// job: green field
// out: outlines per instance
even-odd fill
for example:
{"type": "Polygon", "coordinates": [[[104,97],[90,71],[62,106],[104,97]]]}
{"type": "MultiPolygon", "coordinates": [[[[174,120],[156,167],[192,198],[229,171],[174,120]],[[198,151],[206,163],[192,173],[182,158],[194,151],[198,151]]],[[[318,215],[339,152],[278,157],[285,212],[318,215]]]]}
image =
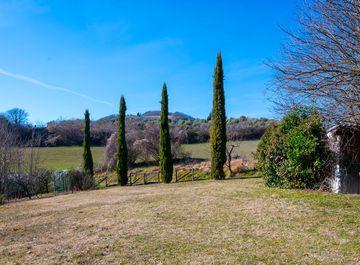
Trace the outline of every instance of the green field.
{"type": "MultiPolygon", "coordinates": [[[[257,146],[259,142],[258,140],[254,140],[252,141],[231,142],[228,144],[234,144],[239,146],[235,147],[233,153],[234,157],[236,155],[244,157],[250,160],[254,158],[252,154],[256,151],[257,146]]],[[[210,159],[210,148],[209,143],[201,143],[199,144],[186,144],[182,146],[185,152],[189,153],[191,158],[210,159]]]]}
{"type": "Polygon", "coordinates": [[[112,188],[81,192],[36,200],[28,200],[6,204],[0,207],[0,264],[252,264],[359,264],[360,256],[360,195],[339,195],[310,191],[272,189],[264,187],[262,179],[252,179],[232,179],[221,181],[202,181],[112,188]]]}
{"type": "MultiPolygon", "coordinates": [[[[41,166],[50,169],[72,169],[81,166],[82,160],[82,147],[46,147],[44,148],[39,148],[40,160],[41,166]]],[[[210,159],[209,143],[202,143],[200,144],[189,144],[183,145],[183,150],[192,158],[210,159]]],[[[255,152],[258,142],[259,141],[243,141],[234,143],[240,146],[234,149],[233,155],[243,156],[249,159],[252,159],[252,153],[255,152]]],[[[102,162],[104,153],[104,147],[92,147],[92,152],[95,164],[99,164],[102,162]]]]}
{"type": "MultiPolygon", "coordinates": [[[[81,166],[82,160],[82,154],[83,150],[82,147],[45,147],[43,148],[39,148],[40,164],[42,167],[50,169],[72,169],[81,166]]],[[[95,164],[100,164],[103,158],[104,147],[92,147],[92,153],[95,164]]]]}

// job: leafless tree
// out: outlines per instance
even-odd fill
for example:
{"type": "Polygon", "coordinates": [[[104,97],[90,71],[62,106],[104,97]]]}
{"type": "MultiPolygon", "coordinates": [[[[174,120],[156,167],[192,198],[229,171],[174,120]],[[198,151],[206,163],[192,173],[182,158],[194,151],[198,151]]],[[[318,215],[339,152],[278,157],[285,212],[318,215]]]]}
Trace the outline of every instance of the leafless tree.
{"type": "Polygon", "coordinates": [[[276,100],[280,109],[287,108],[291,105],[302,104],[319,106],[319,109],[327,120],[332,123],[360,123],[360,0],[315,0],[310,3],[305,3],[304,8],[298,18],[299,31],[285,31],[289,37],[289,43],[282,48],[282,59],[278,62],[270,62],[269,64],[275,71],[275,81],[271,91],[275,92],[275,97],[281,100],[276,100]]]}
{"type": "MultiPolygon", "coordinates": [[[[114,132],[109,138],[106,145],[105,150],[104,156],[103,165],[106,170],[112,170],[115,168],[116,162],[116,156],[117,148],[116,150],[117,142],[117,132],[114,132]]],[[[137,142],[136,135],[134,134],[127,133],[126,137],[128,150],[128,159],[129,167],[133,167],[133,166],[140,156],[141,152],[141,150],[137,144],[135,143],[137,142]]]]}
{"type": "Polygon", "coordinates": [[[17,148],[19,141],[13,135],[8,126],[4,125],[5,126],[0,127],[0,193],[5,195],[8,181],[10,175],[16,173],[19,166],[20,166],[22,158],[22,154],[19,148],[17,148]]]}
{"type": "Polygon", "coordinates": [[[21,197],[26,196],[30,198],[35,194],[48,192],[48,187],[50,175],[50,171],[39,169],[39,164],[38,141],[41,141],[33,135],[33,139],[26,143],[26,149],[23,143],[18,139],[9,126],[4,125],[0,127],[0,194],[4,194],[7,198],[21,197]]]}
{"type": "Polygon", "coordinates": [[[47,127],[48,133],[48,138],[46,144],[51,146],[62,145],[72,145],[81,144],[83,139],[83,124],[82,120],[59,120],[52,122],[48,123],[47,127]]]}
{"type": "Polygon", "coordinates": [[[13,109],[6,111],[5,114],[6,119],[11,123],[17,125],[24,125],[28,123],[28,114],[25,110],[18,108],[13,108],[13,109]]]}
{"type": "MultiPolygon", "coordinates": [[[[156,123],[149,123],[147,124],[127,124],[126,140],[127,142],[128,152],[129,166],[133,166],[138,161],[148,162],[152,161],[159,162],[159,125],[156,123]]],[[[115,131],[108,140],[106,145],[104,159],[103,163],[106,170],[113,170],[116,163],[116,151],[117,135],[115,131]]],[[[184,131],[178,128],[171,129],[171,135],[172,153],[174,158],[181,158],[183,154],[181,147],[181,141],[184,131]]]]}
{"type": "Polygon", "coordinates": [[[227,143],[226,150],[227,158],[226,165],[228,168],[230,175],[230,177],[233,177],[234,176],[234,172],[232,171],[231,164],[233,156],[232,155],[234,148],[239,147],[239,145],[230,143],[228,145],[227,143]]]}
{"type": "Polygon", "coordinates": [[[142,160],[147,162],[152,160],[157,161],[159,161],[159,139],[160,135],[159,126],[156,124],[149,124],[145,126],[145,128],[144,133],[142,138],[138,139],[135,143],[137,147],[141,150],[141,158],[142,160]]]}
{"type": "MultiPolygon", "coordinates": [[[[84,123],[83,120],[76,119],[74,120],[60,120],[49,122],[47,125],[47,129],[48,135],[45,144],[51,146],[59,146],[63,145],[67,146],[76,145],[81,145],[83,140],[83,127],[84,123]]],[[[92,122],[91,131],[91,143],[95,145],[105,145],[107,140],[116,129],[116,123],[112,121],[101,121],[97,122],[92,122]]]]}

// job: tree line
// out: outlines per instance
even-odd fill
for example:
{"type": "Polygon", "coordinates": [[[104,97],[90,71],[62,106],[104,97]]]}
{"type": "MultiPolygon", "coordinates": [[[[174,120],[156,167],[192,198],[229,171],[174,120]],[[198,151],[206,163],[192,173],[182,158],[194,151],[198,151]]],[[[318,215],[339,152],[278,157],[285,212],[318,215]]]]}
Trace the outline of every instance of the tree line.
{"type": "MultiPolygon", "coordinates": [[[[83,141],[84,119],[60,120],[49,122],[46,126],[38,125],[24,124],[16,125],[0,115],[0,126],[4,126],[11,127],[14,135],[19,139],[26,144],[31,138],[34,133],[40,137],[39,146],[45,147],[68,146],[81,146],[83,141]]],[[[211,119],[179,119],[173,120],[169,118],[169,126],[171,130],[172,138],[179,144],[207,143],[210,139],[210,135],[211,119]]],[[[227,137],[230,141],[249,140],[255,140],[260,139],[265,130],[274,120],[266,118],[252,118],[244,116],[237,118],[228,118],[226,122],[227,131],[227,137]]],[[[127,135],[133,141],[148,140],[154,139],[154,134],[159,134],[159,119],[143,117],[138,115],[126,115],[125,121],[127,129],[127,135]]],[[[97,146],[105,146],[112,134],[117,131],[117,122],[118,118],[116,114],[113,117],[99,120],[91,120],[91,128],[90,137],[92,145],[97,146]]]]}
{"type": "MultiPolygon", "coordinates": [[[[222,65],[222,58],[220,52],[217,56],[217,63],[214,71],[213,90],[213,99],[211,120],[212,122],[210,137],[211,157],[211,177],[214,179],[225,179],[224,166],[226,159],[226,115],[225,108],[224,77],[222,65]]],[[[168,97],[167,86],[165,82],[162,89],[160,123],[159,146],[159,171],[162,182],[169,183],[172,181],[173,169],[173,158],[171,142],[171,137],[169,124],[168,97]]],[[[116,171],[118,179],[118,184],[123,186],[128,184],[128,164],[129,166],[128,148],[126,138],[126,125],[125,121],[126,115],[126,104],[124,96],[121,96],[117,126],[116,157],[116,171]]],[[[90,132],[90,127],[89,112],[85,111],[85,126],[83,146],[84,147],[83,158],[83,170],[89,175],[93,175],[94,171],[89,138],[90,132]]]]}

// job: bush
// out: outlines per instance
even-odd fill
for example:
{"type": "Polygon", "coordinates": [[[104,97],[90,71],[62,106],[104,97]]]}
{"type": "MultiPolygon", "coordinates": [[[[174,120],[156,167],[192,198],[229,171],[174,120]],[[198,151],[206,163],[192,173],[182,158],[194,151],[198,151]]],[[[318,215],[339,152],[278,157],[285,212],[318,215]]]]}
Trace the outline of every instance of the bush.
{"type": "Polygon", "coordinates": [[[85,173],[84,171],[78,170],[74,169],[76,170],[70,170],[66,172],[66,174],[70,181],[70,190],[86,190],[91,189],[95,187],[95,181],[93,176],[85,173]]]}
{"type": "Polygon", "coordinates": [[[11,174],[7,176],[6,181],[2,184],[4,184],[4,195],[6,195],[8,199],[27,197],[30,198],[37,195],[49,192],[49,185],[51,177],[52,172],[48,170],[42,169],[38,169],[29,173],[25,172],[11,174]]]}
{"type": "Polygon", "coordinates": [[[5,204],[6,200],[6,196],[2,194],[0,194],[0,205],[5,204]]]}
{"type": "Polygon", "coordinates": [[[271,187],[290,188],[308,188],[312,189],[317,188],[330,172],[331,168],[329,165],[331,158],[330,152],[327,145],[325,128],[323,124],[321,116],[313,109],[303,108],[297,107],[288,113],[284,118],[279,125],[272,124],[266,130],[259,143],[257,151],[258,167],[265,178],[266,185],[271,187]]]}

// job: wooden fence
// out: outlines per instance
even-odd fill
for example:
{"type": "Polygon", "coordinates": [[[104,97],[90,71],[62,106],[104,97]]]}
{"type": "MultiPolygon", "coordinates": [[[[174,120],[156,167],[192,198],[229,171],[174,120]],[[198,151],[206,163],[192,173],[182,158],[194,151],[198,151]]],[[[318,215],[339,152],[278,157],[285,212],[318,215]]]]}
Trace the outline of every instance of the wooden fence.
{"type": "Polygon", "coordinates": [[[199,180],[199,179],[201,176],[201,174],[199,174],[199,170],[197,170],[194,168],[191,168],[187,169],[175,169],[174,176],[175,177],[174,181],[177,182],[183,181],[187,181],[191,180],[192,181],[199,180]]]}
{"type": "Polygon", "coordinates": [[[144,184],[142,185],[156,183],[160,183],[160,173],[159,171],[155,171],[153,172],[132,172],[129,174],[128,183],[128,184],[132,186],[133,185],[144,184]]]}
{"type": "MultiPolygon", "coordinates": [[[[150,184],[161,183],[160,175],[160,171],[144,172],[130,171],[128,178],[128,185],[132,186],[135,185],[143,185],[150,184]]],[[[204,174],[205,171],[203,170],[192,168],[175,168],[173,174],[173,182],[195,181],[199,180],[204,174]]],[[[108,176],[106,175],[97,181],[97,186],[104,183],[106,188],[107,187],[117,184],[115,183],[111,183],[108,176]]]]}

